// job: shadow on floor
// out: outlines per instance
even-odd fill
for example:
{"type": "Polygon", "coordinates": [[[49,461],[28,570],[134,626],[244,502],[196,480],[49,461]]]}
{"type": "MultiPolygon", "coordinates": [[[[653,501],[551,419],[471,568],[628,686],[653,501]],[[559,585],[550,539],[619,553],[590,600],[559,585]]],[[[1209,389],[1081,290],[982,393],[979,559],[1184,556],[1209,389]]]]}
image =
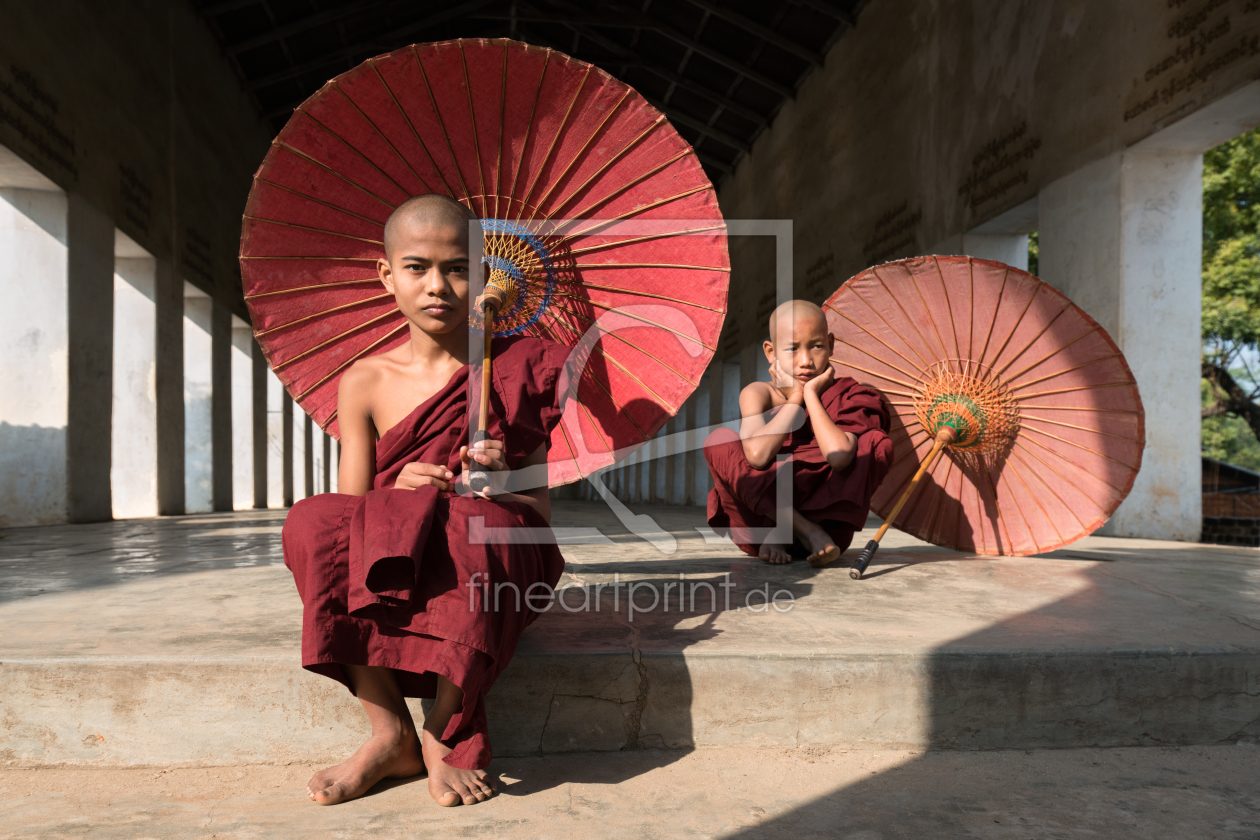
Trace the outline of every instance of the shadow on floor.
{"type": "MultiPolygon", "coordinates": [[[[1207,551],[1194,562],[1195,546],[1176,544],[1129,549],[1110,540],[1103,548],[1053,552],[1051,558],[1100,561],[1072,568],[1086,583],[1074,594],[938,646],[930,656],[923,739],[930,751],[892,769],[883,770],[726,837],[743,839],[820,837],[877,840],[894,837],[975,837],[1014,838],[1052,836],[1255,838],[1260,824],[1260,796],[1251,769],[1241,770],[1232,783],[1204,782],[1194,767],[1214,759],[1194,746],[1252,745],[1236,755],[1254,764],[1260,736],[1260,697],[1251,687],[1260,659],[1260,621],[1253,616],[1260,596],[1260,554],[1207,551]],[[1139,751],[1119,749],[1081,751],[1082,761],[1062,772],[1064,751],[1087,746],[1164,748],[1156,759],[1134,760],[1139,751]]],[[[1010,558],[997,568],[1018,575],[1021,558],[1010,558]]]]}

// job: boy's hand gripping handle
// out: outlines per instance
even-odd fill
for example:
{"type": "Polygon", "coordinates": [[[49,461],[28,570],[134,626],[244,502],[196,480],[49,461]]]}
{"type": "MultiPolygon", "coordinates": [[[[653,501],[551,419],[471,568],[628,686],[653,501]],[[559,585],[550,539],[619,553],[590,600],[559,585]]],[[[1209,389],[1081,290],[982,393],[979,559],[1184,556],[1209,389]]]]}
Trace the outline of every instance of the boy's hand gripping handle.
{"type": "MultiPolygon", "coordinates": [[[[475,492],[482,492],[488,489],[491,483],[489,470],[482,466],[474,459],[470,459],[470,469],[468,477],[468,487],[475,492]]],[[[473,443],[481,442],[487,439],[487,432],[483,429],[479,429],[474,432],[473,443]]]]}

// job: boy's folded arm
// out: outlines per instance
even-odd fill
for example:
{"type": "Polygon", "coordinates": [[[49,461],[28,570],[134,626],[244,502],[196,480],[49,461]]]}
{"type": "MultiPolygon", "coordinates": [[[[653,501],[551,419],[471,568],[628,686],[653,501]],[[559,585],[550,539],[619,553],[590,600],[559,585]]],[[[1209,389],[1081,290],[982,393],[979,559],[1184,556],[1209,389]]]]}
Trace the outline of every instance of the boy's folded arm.
{"type": "Polygon", "coordinates": [[[813,430],[821,452],[831,468],[838,471],[847,467],[852,461],[856,452],[857,435],[841,429],[827,412],[816,392],[807,389],[805,403],[813,430]]]}
{"type": "Polygon", "coordinates": [[[748,463],[755,469],[765,469],[772,464],[793,424],[797,414],[802,408],[791,400],[773,417],[767,420],[765,415],[773,406],[766,388],[755,383],[742,390],[740,397],[741,420],[740,435],[743,450],[748,463]]]}

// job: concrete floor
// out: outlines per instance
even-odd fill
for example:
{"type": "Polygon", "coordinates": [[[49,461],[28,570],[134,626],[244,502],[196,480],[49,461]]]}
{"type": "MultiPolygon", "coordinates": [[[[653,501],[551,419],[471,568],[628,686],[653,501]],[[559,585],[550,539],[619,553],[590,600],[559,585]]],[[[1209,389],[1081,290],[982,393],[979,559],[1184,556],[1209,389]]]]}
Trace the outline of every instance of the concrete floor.
{"type": "Polygon", "coordinates": [[[497,763],[503,794],[481,805],[442,810],[430,800],[422,779],[381,786],[364,799],[326,809],[311,804],[301,792],[313,766],[255,766],[165,770],[153,768],[116,770],[57,769],[0,771],[0,838],[280,838],[341,837],[401,838],[452,837],[573,838],[765,838],[869,840],[959,838],[994,840],[1069,838],[1212,840],[1256,838],[1260,833],[1260,747],[1232,746],[981,752],[751,750],[648,751],[506,759],[497,763]]]}
{"type": "Polygon", "coordinates": [[[0,837],[412,837],[439,828],[437,836],[984,838],[1098,837],[1260,838],[1260,618],[1260,552],[1249,549],[1093,537],[1045,557],[991,559],[963,556],[891,533],[867,580],[851,582],[844,568],[768,567],[698,533],[698,509],[645,508],[678,543],[669,555],[626,533],[602,505],[562,502],[555,517],[558,527],[598,527],[608,538],[603,544],[567,545],[564,584],[589,590],[601,581],[733,580],[733,608],[655,609],[628,617],[627,609],[548,613],[530,630],[490,700],[502,796],[485,805],[443,811],[430,803],[422,781],[388,786],[359,802],[324,810],[307,803],[301,791],[312,770],[343,756],[363,735],[361,713],[343,690],[296,668],[300,605],[279,554],[280,510],[0,532],[0,837]],[[1181,747],[925,751],[904,746],[999,746],[1018,744],[1207,744],[1181,747]],[[754,612],[740,601],[764,585],[793,592],[791,611],[754,612]]]}
{"type": "MultiPolygon", "coordinates": [[[[565,545],[569,612],[555,607],[530,628],[488,701],[495,751],[498,756],[635,748],[1006,748],[1220,744],[1260,739],[1260,552],[1250,549],[1094,537],[1038,558],[979,558],[950,552],[891,533],[866,580],[851,581],[842,563],[819,571],[802,562],[772,568],[694,530],[703,520],[698,509],[644,508],[677,542],[670,555],[627,533],[602,504],[565,502],[556,506],[556,526],[600,528],[603,543],[565,545]],[[714,607],[704,589],[681,611],[677,601],[629,616],[626,604],[579,610],[584,594],[615,579],[663,586],[685,580],[734,583],[731,604],[714,607]],[[791,593],[790,609],[759,611],[763,588],[791,593]]],[[[278,549],[282,510],[0,531],[0,661],[6,688],[0,695],[0,767],[72,763],[206,766],[325,761],[344,755],[361,739],[361,712],[343,688],[297,668],[301,607],[278,549]]]]}

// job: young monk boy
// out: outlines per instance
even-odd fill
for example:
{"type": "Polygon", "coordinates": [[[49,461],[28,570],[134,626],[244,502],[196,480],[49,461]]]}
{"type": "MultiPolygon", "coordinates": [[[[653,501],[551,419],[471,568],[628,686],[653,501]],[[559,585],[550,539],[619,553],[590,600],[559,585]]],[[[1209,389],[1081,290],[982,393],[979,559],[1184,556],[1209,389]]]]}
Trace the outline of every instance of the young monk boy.
{"type": "Polygon", "coordinates": [[[819,567],[837,559],[865,523],[871,497],[891,465],[892,446],[887,436],[890,418],[878,392],[849,378],[836,376],[830,361],[834,341],[821,308],[807,301],[793,300],[779,306],[769,318],[770,339],[763,344],[772,382],[754,382],[741,391],[739,403],[742,417],[739,434],[724,428],[714,431],[705,442],[704,450],[715,484],[708,497],[708,523],[719,533],[727,533],[746,552],[772,564],[789,563],[796,555],[819,567]],[[775,526],[777,472],[784,467],[792,470],[793,505],[790,511],[793,540],[782,544],[761,541],[750,529],[766,529],[775,526]],[[789,456],[783,465],[776,462],[779,455],[789,456]]]}
{"type": "Polygon", "coordinates": [[[521,631],[537,614],[510,592],[524,592],[535,582],[554,586],[563,570],[563,559],[553,544],[490,544],[470,538],[470,532],[526,526],[547,533],[550,511],[546,486],[522,494],[470,494],[463,482],[473,461],[494,472],[545,463],[549,434],[560,418],[556,385],[567,352],[560,345],[528,337],[494,340],[489,438],[469,451],[468,352],[470,211],[446,196],[426,195],[405,201],[387,220],[378,275],[408,323],[410,340],[392,350],[356,361],[340,379],[338,409],[342,448],[338,493],[311,497],[293,506],[283,530],[284,555],[304,604],[303,667],[344,683],[359,700],[371,724],[370,738],[347,761],[316,773],[308,785],[308,798],[324,806],[359,797],[380,779],[428,774],[429,792],[440,805],[474,804],[492,796],[496,785],[485,769],[491,759],[484,696],[513,655],[521,631]],[[403,698],[436,698],[418,732],[403,698]],[[483,585],[513,584],[493,610],[482,602],[483,585]]]}

